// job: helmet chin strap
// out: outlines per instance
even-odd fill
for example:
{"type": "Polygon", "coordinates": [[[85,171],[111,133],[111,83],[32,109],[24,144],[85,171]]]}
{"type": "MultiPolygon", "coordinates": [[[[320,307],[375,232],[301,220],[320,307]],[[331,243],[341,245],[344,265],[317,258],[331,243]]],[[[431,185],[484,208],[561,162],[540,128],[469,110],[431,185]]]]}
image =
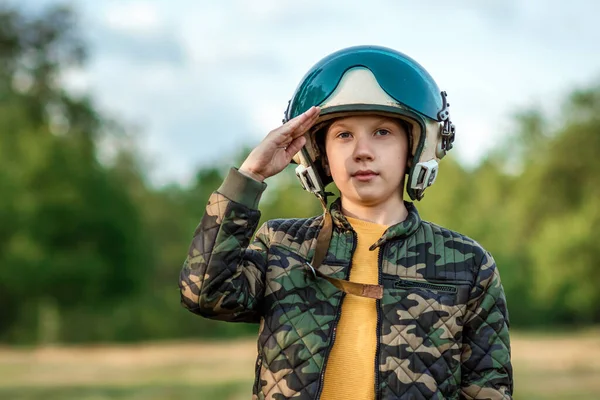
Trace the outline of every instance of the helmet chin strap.
{"type": "Polygon", "coordinates": [[[306,149],[303,147],[299,154],[300,163],[296,168],[296,173],[304,189],[314,194],[320,201],[324,211],[322,224],[316,239],[315,249],[313,257],[311,261],[305,261],[304,265],[309,276],[313,279],[321,278],[326,280],[340,290],[346,293],[361,297],[365,297],[375,299],[381,299],[383,296],[383,287],[379,285],[364,284],[331,277],[323,273],[318,269],[326,257],[331,239],[333,228],[333,224],[332,217],[327,207],[327,197],[328,193],[325,190],[306,149]]]}
{"type": "Polygon", "coordinates": [[[316,279],[320,278],[326,280],[339,290],[351,295],[375,299],[381,299],[383,296],[383,286],[378,284],[365,284],[332,277],[325,274],[318,269],[325,259],[329,248],[333,230],[333,220],[327,206],[327,197],[329,193],[325,191],[314,164],[311,160],[307,150],[303,147],[298,154],[299,163],[295,171],[304,189],[314,194],[320,201],[324,211],[321,227],[316,238],[313,257],[310,261],[306,260],[304,263],[307,275],[312,279],[316,279]]]}

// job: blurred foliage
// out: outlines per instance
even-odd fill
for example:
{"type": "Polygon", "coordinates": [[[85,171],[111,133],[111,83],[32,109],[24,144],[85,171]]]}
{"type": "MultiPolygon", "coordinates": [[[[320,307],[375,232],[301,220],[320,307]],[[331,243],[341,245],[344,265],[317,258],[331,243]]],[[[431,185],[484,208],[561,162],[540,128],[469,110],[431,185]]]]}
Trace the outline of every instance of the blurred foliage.
{"type": "MultiPolygon", "coordinates": [[[[91,98],[74,96],[60,86],[61,71],[86,63],[86,48],[79,38],[76,16],[67,8],[51,7],[36,16],[0,5],[0,303],[0,342],[17,343],[124,341],[163,338],[202,337],[220,338],[257,332],[254,325],[220,323],[195,317],[179,306],[178,273],[209,194],[219,186],[230,165],[203,166],[189,186],[172,184],[157,189],[149,183],[141,154],[127,131],[98,111],[91,98]],[[109,138],[117,150],[110,160],[99,161],[101,142],[109,138]]],[[[418,205],[424,218],[472,237],[493,253],[501,271],[514,328],[600,323],[600,247],[594,233],[600,224],[600,157],[600,86],[575,90],[566,100],[561,113],[550,118],[535,108],[519,112],[503,146],[488,155],[477,167],[467,169],[450,156],[442,162],[438,180],[418,205]]],[[[300,188],[291,166],[266,182],[270,185],[261,202],[262,219],[311,216],[321,212],[318,200],[300,188]]],[[[240,162],[248,152],[247,147],[239,152],[240,162]]],[[[458,137],[457,146],[468,146],[458,137]]]]}

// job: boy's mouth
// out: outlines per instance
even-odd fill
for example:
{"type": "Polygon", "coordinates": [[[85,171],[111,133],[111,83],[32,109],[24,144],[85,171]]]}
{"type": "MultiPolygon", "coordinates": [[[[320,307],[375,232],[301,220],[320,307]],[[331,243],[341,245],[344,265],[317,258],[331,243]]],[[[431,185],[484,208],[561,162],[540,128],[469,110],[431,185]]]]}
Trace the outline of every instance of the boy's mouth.
{"type": "Polygon", "coordinates": [[[351,174],[352,177],[355,178],[360,181],[368,181],[374,178],[379,174],[371,170],[360,170],[351,174]]]}

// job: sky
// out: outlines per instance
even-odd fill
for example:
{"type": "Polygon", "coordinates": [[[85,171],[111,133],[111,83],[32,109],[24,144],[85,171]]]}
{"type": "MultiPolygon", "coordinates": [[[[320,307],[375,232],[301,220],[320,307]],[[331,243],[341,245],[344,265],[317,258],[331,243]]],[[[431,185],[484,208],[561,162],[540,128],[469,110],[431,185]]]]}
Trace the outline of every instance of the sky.
{"type": "MultiPolygon", "coordinates": [[[[255,145],[271,130],[279,126],[286,106],[300,80],[313,64],[332,52],[353,45],[372,44],[390,47],[407,54],[425,67],[448,96],[452,120],[458,129],[453,155],[466,165],[474,165],[511,133],[513,115],[520,109],[534,107],[557,108],[571,89],[600,81],[600,32],[597,28],[600,2],[593,0],[558,1],[554,0],[424,1],[390,0],[346,1],[231,0],[225,1],[159,0],[69,0],[80,15],[82,32],[89,45],[90,60],[83,70],[68,70],[65,76],[66,85],[75,92],[91,94],[101,109],[135,129],[145,157],[151,164],[151,179],[158,185],[174,181],[187,183],[199,167],[217,162],[233,163],[242,144],[255,145]]],[[[18,4],[37,11],[55,0],[21,0],[18,4]]]]}

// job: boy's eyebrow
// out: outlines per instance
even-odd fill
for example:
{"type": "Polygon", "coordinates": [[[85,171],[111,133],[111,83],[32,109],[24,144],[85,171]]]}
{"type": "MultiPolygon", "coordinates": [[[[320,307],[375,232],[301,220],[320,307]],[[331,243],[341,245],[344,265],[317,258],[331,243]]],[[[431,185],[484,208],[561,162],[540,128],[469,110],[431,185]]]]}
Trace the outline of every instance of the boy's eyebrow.
{"type": "Polygon", "coordinates": [[[381,118],[377,120],[374,124],[375,125],[382,125],[386,123],[394,124],[395,125],[399,125],[399,124],[396,120],[386,117],[381,117],[381,118]]]}
{"type": "Polygon", "coordinates": [[[349,127],[342,122],[335,121],[331,126],[331,128],[338,128],[349,129],[347,128],[349,127]]]}
{"type": "MultiPolygon", "coordinates": [[[[386,123],[388,123],[401,126],[401,124],[393,119],[386,117],[381,117],[373,122],[372,124],[368,124],[373,126],[382,125],[386,123]]],[[[335,121],[331,126],[331,128],[336,128],[349,129],[349,126],[347,125],[342,121],[335,121]]]]}

